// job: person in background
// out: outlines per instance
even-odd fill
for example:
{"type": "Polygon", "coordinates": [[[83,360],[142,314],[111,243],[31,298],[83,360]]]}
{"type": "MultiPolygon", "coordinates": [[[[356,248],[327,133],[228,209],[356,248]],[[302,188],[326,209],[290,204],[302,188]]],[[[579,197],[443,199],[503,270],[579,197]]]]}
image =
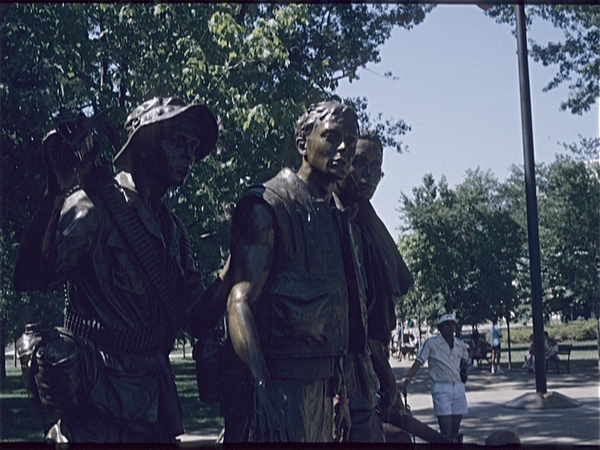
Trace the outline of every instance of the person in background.
{"type": "Polygon", "coordinates": [[[504,373],[500,366],[501,350],[502,332],[498,325],[497,318],[494,318],[492,322],[492,327],[490,331],[490,338],[492,350],[491,373],[494,374],[499,374],[504,373]]]}
{"type": "Polygon", "coordinates": [[[535,371],[535,355],[534,342],[534,338],[533,334],[531,335],[530,336],[530,344],[528,352],[525,356],[524,358],[525,360],[523,368],[527,368],[528,371],[531,372],[535,371]]]}
{"type": "Polygon", "coordinates": [[[557,341],[553,338],[549,337],[547,341],[547,345],[545,349],[545,356],[547,360],[554,360],[558,359],[558,345],[557,341]]]}
{"type": "Polygon", "coordinates": [[[388,347],[389,347],[387,352],[388,354],[388,358],[393,355],[400,351],[401,337],[401,325],[400,324],[393,330],[392,330],[390,343],[388,347]]]}
{"type": "Polygon", "coordinates": [[[438,329],[441,333],[427,339],[423,345],[414,363],[409,370],[402,388],[406,389],[421,367],[427,362],[429,366],[429,373],[432,380],[431,390],[434,408],[434,413],[437,417],[441,433],[449,437],[456,442],[462,442],[462,437],[459,433],[460,424],[463,415],[468,412],[467,400],[465,390],[465,386],[461,379],[461,372],[468,363],[469,355],[466,344],[460,339],[454,336],[458,323],[454,315],[448,313],[441,316],[438,322],[438,329]]]}
{"type": "Polygon", "coordinates": [[[483,359],[487,356],[487,348],[486,343],[480,336],[478,330],[474,330],[471,337],[470,354],[471,361],[483,359]]]}

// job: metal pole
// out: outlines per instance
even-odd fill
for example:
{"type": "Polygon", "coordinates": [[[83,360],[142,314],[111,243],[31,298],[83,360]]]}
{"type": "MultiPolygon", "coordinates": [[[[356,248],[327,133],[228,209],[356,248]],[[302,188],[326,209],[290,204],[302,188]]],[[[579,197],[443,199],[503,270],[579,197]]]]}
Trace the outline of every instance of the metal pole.
{"type": "Polygon", "coordinates": [[[541,271],[536,192],[532,123],[528,65],[526,30],[526,20],[523,3],[518,3],[516,7],[516,19],[521,105],[525,181],[527,206],[527,215],[529,244],[532,309],[534,338],[535,356],[536,392],[543,394],[547,393],[544,335],[541,271]]]}

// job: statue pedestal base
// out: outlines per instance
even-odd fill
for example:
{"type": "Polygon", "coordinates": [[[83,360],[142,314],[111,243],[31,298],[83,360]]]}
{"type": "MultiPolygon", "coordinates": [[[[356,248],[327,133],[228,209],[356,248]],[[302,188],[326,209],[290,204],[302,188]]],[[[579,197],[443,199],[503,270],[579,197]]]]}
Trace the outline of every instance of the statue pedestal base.
{"type": "Polygon", "coordinates": [[[504,406],[508,408],[521,409],[552,409],[571,408],[581,406],[581,403],[557,392],[548,392],[544,394],[535,392],[533,393],[528,393],[506,403],[504,406]]]}

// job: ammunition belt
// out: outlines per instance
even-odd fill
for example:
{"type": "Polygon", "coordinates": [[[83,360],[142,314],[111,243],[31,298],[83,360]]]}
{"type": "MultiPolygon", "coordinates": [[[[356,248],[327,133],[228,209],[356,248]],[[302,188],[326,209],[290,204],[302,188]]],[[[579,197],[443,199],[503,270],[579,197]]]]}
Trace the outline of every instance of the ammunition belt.
{"type": "Polygon", "coordinates": [[[147,328],[128,328],[128,329],[106,326],[94,319],[87,319],[82,317],[68,304],[65,316],[65,328],[69,329],[76,335],[89,340],[98,345],[128,353],[143,354],[153,353],[164,348],[170,344],[170,342],[166,342],[169,328],[166,324],[161,324],[147,328]]]}
{"type": "MultiPolygon", "coordinates": [[[[153,244],[149,235],[136,211],[128,206],[123,191],[113,178],[96,188],[107,210],[110,214],[120,235],[129,246],[136,257],[147,277],[149,284],[174,327],[179,328],[183,314],[184,304],[177,296],[177,291],[166,274],[167,272],[161,256],[153,244]]],[[[174,219],[179,227],[181,222],[174,219]]],[[[186,236],[184,227],[182,235],[186,236]]]]}

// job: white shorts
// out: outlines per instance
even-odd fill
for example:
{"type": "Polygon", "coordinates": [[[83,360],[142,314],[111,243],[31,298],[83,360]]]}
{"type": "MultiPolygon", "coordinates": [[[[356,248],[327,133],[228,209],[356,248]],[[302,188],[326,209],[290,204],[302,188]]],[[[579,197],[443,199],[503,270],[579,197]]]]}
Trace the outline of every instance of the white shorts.
{"type": "Polygon", "coordinates": [[[465,389],[465,385],[461,382],[447,382],[434,382],[432,386],[432,395],[434,408],[433,408],[435,417],[436,416],[465,415],[468,411],[465,389]]]}

